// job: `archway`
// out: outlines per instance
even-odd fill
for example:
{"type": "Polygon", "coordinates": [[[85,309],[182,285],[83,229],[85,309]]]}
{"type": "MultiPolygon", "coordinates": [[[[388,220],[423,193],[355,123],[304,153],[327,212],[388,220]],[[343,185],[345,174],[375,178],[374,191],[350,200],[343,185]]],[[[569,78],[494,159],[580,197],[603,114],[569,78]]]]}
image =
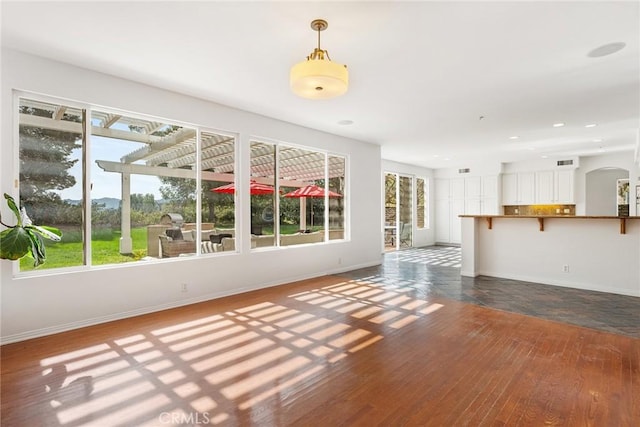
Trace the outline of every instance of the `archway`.
{"type": "Polygon", "coordinates": [[[617,205],[617,180],[622,179],[629,179],[629,171],[625,169],[614,167],[604,167],[588,172],[586,175],[585,190],[586,188],[585,207],[585,214],[589,216],[618,216],[617,205]]]}

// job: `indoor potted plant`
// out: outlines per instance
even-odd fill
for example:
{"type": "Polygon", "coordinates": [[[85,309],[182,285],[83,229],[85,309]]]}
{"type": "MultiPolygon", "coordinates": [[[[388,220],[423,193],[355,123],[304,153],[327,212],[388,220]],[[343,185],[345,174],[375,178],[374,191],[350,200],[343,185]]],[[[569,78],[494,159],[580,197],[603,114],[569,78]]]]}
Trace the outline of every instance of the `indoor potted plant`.
{"type": "Polygon", "coordinates": [[[0,259],[17,260],[29,254],[34,260],[34,266],[36,267],[45,262],[46,256],[45,248],[43,237],[47,238],[53,241],[60,241],[62,234],[59,229],[51,227],[34,225],[28,216],[24,207],[20,210],[11,196],[5,193],[4,197],[10,210],[15,214],[17,225],[10,225],[6,224],[0,219],[0,224],[8,228],[0,233],[0,259]]]}

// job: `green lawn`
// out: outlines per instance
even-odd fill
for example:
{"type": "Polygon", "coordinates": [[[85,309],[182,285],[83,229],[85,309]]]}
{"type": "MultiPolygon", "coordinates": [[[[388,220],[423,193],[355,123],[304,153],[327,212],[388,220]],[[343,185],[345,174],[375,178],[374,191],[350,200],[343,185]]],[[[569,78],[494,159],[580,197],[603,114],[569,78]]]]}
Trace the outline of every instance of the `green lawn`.
{"type": "MultiPolygon", "coordinates": [[[[123,263],[137,261],[146,256],[147,248],[147,232],[145,226],[131,229],[131,234],[133,242],[133,255],[123,255],[119,253],[120,230],[94,230],[91,244],[92,250],[92,265],[102,265],[123,263]]],[[[65,231],[63,233],[63,240],[57,243],[45,240],[46,252],[46,262],[37,269],[39,270],[78,266],[83,266],[83,247],[80,233],[72,230],[65,231]]],[[[20,260],[20,271],[30,271],[34,270],[32,257],[25,257],[20,260]]],[[[282,224],[281,229],[281,234],[292,234],[298,231],[300,225],[294,224],[282,224]]],[[[273,234],[273,227],[263,227],[263,234],[273,234]]],[[[313,227],[313,231],[321,230],[321,227],[313,227]]]]}
{"type": "MultiPolygon", "coordinates": [[[[145,256],[147,248],[147,237],[146,226],[131,229],[131,234],[133,242],[133,255],[123,255],[119,253],[120,230],[114,231],[99,231],[94,233],[92,241],[92,265],[100,265],[122,263],[136,261],[145,256]]],[[[68,235],[63,231],[63,241],[56,243],[45,240],[46,250],[46,262],[37,270],[76,266],[83,266],[83,245],[79,236],[72,232],[68,235]]],[[[32,258],[26,257],[20,260],[20,271],[27,271],[34,270],[32,258]]]]}

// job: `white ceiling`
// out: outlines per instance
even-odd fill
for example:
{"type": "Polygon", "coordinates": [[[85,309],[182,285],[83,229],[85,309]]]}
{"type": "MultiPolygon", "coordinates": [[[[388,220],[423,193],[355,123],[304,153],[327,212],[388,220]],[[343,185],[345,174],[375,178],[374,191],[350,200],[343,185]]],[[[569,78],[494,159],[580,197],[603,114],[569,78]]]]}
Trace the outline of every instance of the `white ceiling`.
{"type": "Polygon", "coordinates": [[[626,151],[633,155],[640,126],[640,2],[616,2],[393,2],[147,2],[2,2],[2,45],[7,47],[202,98],[301,125],[381,145],[383,158],[426,167],[465,167],[480,162],[551,158],[626,151]],[[334,61],[347,64],[350,71],[350,89],[343,97],[327,100],[313,101],[296,97],[289,89],[289,67],[305,58],[315,47],[316,35],[309,27],[314,18],[325,18],[330,26],[322,34],[322,49],[327,49],[334,61]],[[594,58],[587,55],[592,49],[613,42],[626,42],[625,49],[608,56],[594,58]],[[567,123],[563,128],[553,128],[555,122],[567,123]],[[354,121],[352,125],[339,125],[344,120],[354,121]]]}

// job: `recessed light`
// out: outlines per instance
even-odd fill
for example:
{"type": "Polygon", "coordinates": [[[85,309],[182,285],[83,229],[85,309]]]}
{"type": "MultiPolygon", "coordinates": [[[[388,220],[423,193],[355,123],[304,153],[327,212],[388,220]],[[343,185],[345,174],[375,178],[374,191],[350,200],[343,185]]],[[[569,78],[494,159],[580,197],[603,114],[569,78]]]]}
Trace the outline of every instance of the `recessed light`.
{"type": "Polygon", "coordinates": [[[544,159],[548,158],[548,155],[543,155],[540,157],[544,159]]]}
{"type": "Polygon", "coordinates": [[[617,52],[623,49],[627,45],[623,42],[615,42],[613,43],[609,43],[598,47],[590,51],[586,56],[594,58],[606,56],[617,52]]]}
{"type": "Polygon", "coordinates": [[[535,151],[536,148],[534,147],[528,147],[528,150],[531,151],[535,151]]]}
{"type": "Polygon", "coordinates": [[[436,154],[432,156],[435,158],[437,158],[441,156],[437,154],[436,154]]]}
{"type": "Polygon", "coordinates": [[[451,159],[447,157],[444,158],[445,161],[449,161],[451,159]]]}
{"type": "Polygon", "coordinates": [[[520,139],[519,138],[519,136],[515,136],[514,134],[514,136],[510,136],[509,139],[514,140],[520,139]]]}
{"type": "Polygon", "coordinates": [[[599,138],[598,139],[594,139],[591,141],[598,143],[603,141],[604,140],[599,138]]]}
{"type": "Polygon", "coordinates": [[[597,124],[593,123],[585,125],[585,128],[592,128],[597,126],[597,124]]]}
{"type": "Polygon", "coordinates": [[[600,152],[604,152],[605,151],[603,147],[598,147],[600,148],[596,151],[600,152]]]}
{"type": "Polygon", "coordinates": [[[336,123],[343,126],[350,125],[351,125],[355,122],[352,120],[341,120],[336,123]]]}
{"type": "Polygon", "coordinates": [[[553,126],[554,127],[561,127],[565,126],[565,123],[559,122],[558,123],[554,123],[553,126]]]}

